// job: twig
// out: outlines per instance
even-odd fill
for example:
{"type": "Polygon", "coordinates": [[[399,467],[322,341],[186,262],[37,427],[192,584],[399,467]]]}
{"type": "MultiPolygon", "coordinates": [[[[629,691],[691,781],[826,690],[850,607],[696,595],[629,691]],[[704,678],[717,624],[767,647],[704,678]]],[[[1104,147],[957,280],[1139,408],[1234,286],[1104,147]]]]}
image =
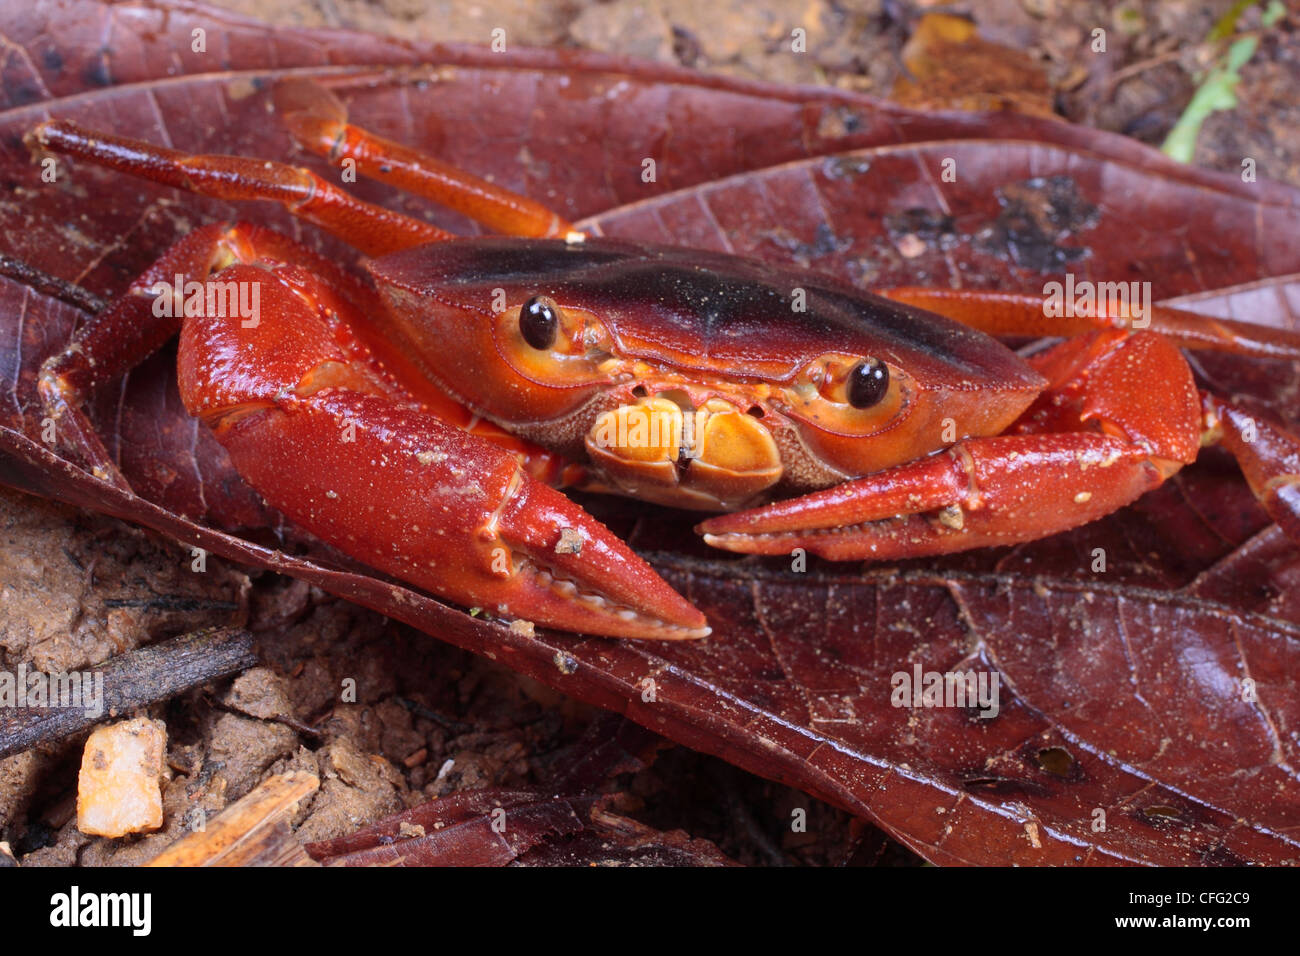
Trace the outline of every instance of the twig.
{"type": "Polygon", "coordinates": [[[42,271],[20,260],[0,254],[0,275],[11,278],[43,294],[57,299],[91,314],[102,312],[106,305],[102,299],[85,289],[42,271]]]}
{"type": "Polygon", "coordinates": [[[290,822],[300,802],[315,793],[319,786],[319,778],[303,771],[291,771],[271,778],[224,811],[200,831],[194,832],[173,844],[146,865],[152,867],[197,866],[318,866],[304,850],[293,833],[290,822]]]}
{"type": "Polygon", "coordinates": [[[0,758],[42,743],[61,739],[111,717],[169,698],[210,681],[243,670],[257,663],[253,636],[241,628],[209,628],[112,658],[99,668],[81,673],[83,687],[102,676],[102,701],[92,708],[85,692],[80,706],[48,707],[13,707],[0,709],[0,758]]]}

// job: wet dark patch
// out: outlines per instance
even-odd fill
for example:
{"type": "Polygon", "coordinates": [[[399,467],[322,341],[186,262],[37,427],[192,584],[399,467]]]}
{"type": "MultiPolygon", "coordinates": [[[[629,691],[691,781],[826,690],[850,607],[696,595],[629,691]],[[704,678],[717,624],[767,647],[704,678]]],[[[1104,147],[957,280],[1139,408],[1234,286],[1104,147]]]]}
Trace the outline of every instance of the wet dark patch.
{"type": "Polygon", "coordinates": [[[1065,780],[1078,780],[1082,775],[1081,769],[1071,753],[1065,748],[1057,746],[1038,749],[1032,756],[1033,763],[1041,770],[1055,777],[1065,780]]]}
{"type": "Polygon", "coordinates": [[[816,228],[813,240],[806,243],[784,234],[768,233],[767,238],[774,245],[788,252],[792,259],[803,267],[807,267],[811,261],[842,252],[852,247],[852,239],[837,237],[827,223],[820,223],[816,228]]]}
{"type": "Polygon", "coordinates": [[[61,72],[64,67],[64,60],[58,49],[51,47],[47,47],[43,52],[42,57],[42,61],[46,69],[56,72],[61,72]]]}
{"type": "Polygon", "coordinates": [[[19,81],[6,86],[5,90],[8,100],[15,106],[24,106],[42,100],[41,91],[33,83],[19,81]]]}
{"type": "Polygon", "coordinates": [[[1180,808],[1164,804],[1154,804],[1138,810],[1134,815],[1139,821],[1159,829],[1174,828],[1180,828],[1190,826],[1192,822],[1180,808]]]}
{"type": "Polygon", "coordinates": [[[969,722],[976,724],[990,724],[997,719],[1000,713],[1000,708],[997,713],[986,714],[986,708],[977,703],[976,704],[960,708],[963,715],[969,722]]]}
{"type": "Polygon", "coordinates": [[[864,123],[862,116],[854,110],[846,106],[839,105],[826,108],[819,117],[816,131],[818,136],[824,139],[837,139],[856,132],[863,127],[864,123]]]}
{"type": "Polygon", "coordinates": [[[1066,246],[1062,243],[1081,232],[1096,227],[1099,209],[1081,195],[1073,179],[1063,176],[1035,178],[998,189],[997,197],[1002,208],[995,222],[976,236],[977,248],[1003,259],[1009,259],[1019,266],[1042,273],[1053,273],[1090,255],[1088,247],[1066,246]]]}
{"type": "Polygon", "coordinates": [[[1250,865],[1250,861],[1234,853],[1221,845],[1216,845],[1202,853],[1200,861],[1203,865],[1212,866],[1232,866],[1237,867],[1250,865]]]}

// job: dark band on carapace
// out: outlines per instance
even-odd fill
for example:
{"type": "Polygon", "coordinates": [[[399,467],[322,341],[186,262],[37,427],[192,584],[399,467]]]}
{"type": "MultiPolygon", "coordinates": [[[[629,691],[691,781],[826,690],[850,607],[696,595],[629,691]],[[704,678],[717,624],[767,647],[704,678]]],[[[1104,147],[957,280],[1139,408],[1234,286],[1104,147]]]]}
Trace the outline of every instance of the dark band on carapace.
{"type": "Polygon", "coordinates": [[[722,372],[771,381],[785,381],[818,356],[831,352],[882,358],[905,370],[919,383],[962,389],[1041,387],[1041,380],[992,338],[940,316],[865,293],[832,278],[706,251],[603,239],[577,243],[492,237],[411,249],[372,262],[376,278],[470,311],[490,314],[493,289],[502,288],[513,299],[547,294],[562,306],[585,308],[601,317],[628,357],[696,370],[722,372]]]}

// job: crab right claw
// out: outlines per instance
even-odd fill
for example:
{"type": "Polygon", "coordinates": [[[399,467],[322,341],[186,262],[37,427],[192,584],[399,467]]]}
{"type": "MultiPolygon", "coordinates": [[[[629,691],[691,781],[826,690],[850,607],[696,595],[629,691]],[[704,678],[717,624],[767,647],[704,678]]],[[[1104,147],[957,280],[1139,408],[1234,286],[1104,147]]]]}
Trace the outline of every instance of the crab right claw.
{"type": "Polygon", "coordinates": [[[1197,457],[1202,417],[1191,374],[1174,346],[1153,333],[1105,331],[1066,341],[1034,357],[1031,364],[1050,381],[1049,387],[1012,427],[1013,434],[962,439],[939,453],[821,491],[756,510],[712,518],[699,527],[710,545],[734,551],[777,554],[799,547],[833,560],[893,560],[1029,541],[1093,521],[1136,500],[1197,457]],[[1149,389],[1149,381],[1165,381],[1166,387],[1157,395],[1149,389]]]}
{"type": "Polygon", "coordinates": [[[1161,481],[1160,471],[1151,465],[1144,451],[1119,439],[1094,433],[1001,436],[968,440],[927,459],[906,464],[826,490],[757,509],[711,518],[698,526],[708,544],[721,549],[747,553],[788,554],[798,547],[831,560],[887,560],[934,555],[1030,540],[1090,522],[1136,499],[1161,481]]]}

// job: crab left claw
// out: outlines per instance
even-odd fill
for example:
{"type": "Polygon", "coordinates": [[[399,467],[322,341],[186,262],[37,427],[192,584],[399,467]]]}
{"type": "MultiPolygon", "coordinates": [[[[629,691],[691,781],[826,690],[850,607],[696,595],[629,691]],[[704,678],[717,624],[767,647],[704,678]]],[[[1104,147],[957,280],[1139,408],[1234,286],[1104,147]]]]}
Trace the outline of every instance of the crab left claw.
{"type": "Polygon", "coordinates": [[[704,617],[607,529],[566,497],[525,474],[515,455],[446,424],[379,397],[332,389],[239,416],[232,424],[212,423],[238,470],[295,523],[383,572],[465,605],[559,629],[607,636],[668,639],[701,637],[709,633],[704,617]],[[283,467],[283,452],[296,447],[313,456],[314,467],[298,474],[283,467]],[[347,433],[348,455],[322,453],[347,433]]]}
{"type": "Polygon", "coordinates": [[[710,632],[703,614],[676,592],[614,534],[562,494],[520,471],[516,471],[507,491],[507,499],[498,513],[496,532],[512,554],[512,575],[501,582],[504,606],[550,626],[581,632],[636,638],[666,639],[706,637],[710,632]]]}
{"type": "Polygon", "coordinates": [[[710,633],[704,617],[611,532],[570,500],[530,476],[518,453],[439,419],[373,373],[348,350],[361,347],[336,340],[313,295],[293,288],[286,270],[239,264],[226,269],[224,280],[260,286],[260,314],[255,322],[212,315],[194,316],[183,328],[178,358],[180,392],[187,409],[207,423],[229,454],[236,469],[270,504],[299,526],[380,571],[461,604],[555,628],[604,636],[663,639],[699,638],[710,633]]]}

